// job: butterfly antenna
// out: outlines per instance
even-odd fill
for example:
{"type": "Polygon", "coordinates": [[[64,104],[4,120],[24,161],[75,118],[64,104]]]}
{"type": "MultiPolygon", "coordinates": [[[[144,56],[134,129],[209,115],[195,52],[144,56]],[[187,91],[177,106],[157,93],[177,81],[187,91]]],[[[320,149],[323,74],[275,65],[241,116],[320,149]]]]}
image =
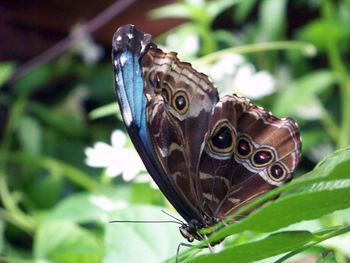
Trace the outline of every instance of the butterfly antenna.
{"type": "Polygon", "coordinates": [[[109,221],[109,223],[174,223],[183,225],[182,224],[182,223],[177,222],[179,221],[165,220],[151,220],[147,221],[143,220],[111,220],[113,221],[109,221]]]}
{"type": "Polygon", "coordinates": [[[185,225],[185,223],[179,219],[174,216],[163,210],[161,210],[162,212],[175,220],[182,225],[185,225]]]}

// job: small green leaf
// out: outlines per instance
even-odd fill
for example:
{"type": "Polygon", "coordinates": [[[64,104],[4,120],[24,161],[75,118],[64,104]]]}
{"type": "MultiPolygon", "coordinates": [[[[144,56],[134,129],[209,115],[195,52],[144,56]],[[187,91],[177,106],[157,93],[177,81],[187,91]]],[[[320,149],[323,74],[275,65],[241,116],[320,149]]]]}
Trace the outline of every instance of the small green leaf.
{"type": "Polygon", "coordinates": [[[29,116],[25,116],[20,119],[20,120],[18,124],[18,138],[24,152],[34,155],[38,155],[41,151],[42,135],[42,129],[40,123],[35,119],[29,116]]]}
{"type": "Polygon", "coordinates": [[[240,3],[241,2],[245,2],[241,0],[220,0],[218,1],[207,2],[207,6],[205,8],[207,15],[206,19],[210,19],[211,22],[217,17],[224,11],[229,8],[240,3]]]}
{"type": "Polygon", "coordinates": [[[335,21],[331,21],[323,19],[314,20],[301,29],[299,33],[299,39],[302,40],[313,43],[319,51],[324,51],[330,43],[336,43],[343,38],[348,36],[347,27],[343,27],[339,22],[335,21]],[[327,34],[324,33],[327,32],[327,34]]]}
{"type": "Polygon", "coordinates": [[[0,88],[4,82],[9,78],[13,71],[14,71],[15,67],[14,63],[10,62],[4,62],[0,63],[0,88]]]}
{"type": "Polygon", "coordinates": [[[36,203],[37,204],[42,208],[51,208],[57,200],[61,192],[63,182],[62,177],[57,174],[53,173],[50,173],[44,176],[37,176],[37,177],[33,183],[28,187],[31,196],[36,203]],[[45,198],[43,198],[43,193],[45,193],[45,198]]]}
{"type": "Polygon", "coordinates": [[[119,107],[117,103],[118,102],[114,102],[97,108],[93,110],[89,113],[89,118],[93,120],[108,116],[113,115],[117,115],[120,120],[122,120],[122,119],[119,107]]]}
{"type": "Polygon", "coordinates": [[[283,28],[284,23],[286,15],[286,0],[264,0],[260,9],[260,30],[261,34],[260,38],[267,40],[275,40],[280,35],[283,28]]]}

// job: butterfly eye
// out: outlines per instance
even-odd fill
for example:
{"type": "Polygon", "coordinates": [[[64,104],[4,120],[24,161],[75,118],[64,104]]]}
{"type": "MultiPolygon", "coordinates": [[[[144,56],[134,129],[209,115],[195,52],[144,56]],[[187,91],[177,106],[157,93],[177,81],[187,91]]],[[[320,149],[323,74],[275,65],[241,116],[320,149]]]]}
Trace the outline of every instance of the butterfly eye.
{"type": "Polygon", "coordinates": [[[240,138],[239,138],[237,143],[236,146],[236,152],[239,158],[245,158],[249,157],[253,150],[253,147],[248,138],[242,137],[240,138]]]}
{"type": "Polygon", "coordinates": [[[287,173],[285,168],[281,163],[277,162],[278,163],[275,163],[268,168],[268,174],[270,178],[274,181],[279,182],[285,179],[287,173]]]}
{"type": "Polygon", "coordinates": [[[211,147],[215,152],[224,153],[230,153],[233,149],[235,142],[235,134],[233,130],[229,125],[227,122],[222,122],[221,124],[217,125],[209,141],[211,147]]]}
{"type": "Polygon", "coordinates": [[[274,157],[275,156],[273,151],[271,149],[267,148],[260,148],[252,155],[251,160],[254,166],[257,167],[261,167],[265,166],[269,164],[273,161],[274,157]]]}
{"type": "Polygon", "coordinates": [[[183,114],[187,111],[189,106],[188,101],[188,99],[186,93],[182,91],[179,91],[175,93],[172,101],[172,104],[175,109],[179,114],[183,114]]]}
{"type": "Polygon", "coordinates": [[[171,92],[170,88],[167,83],[163,83],[165,84],[162,84],[161,90],[160,92],[166,102],[172,101],[171,100],[171,92]]]}
{"type": "Polygon", "coordinates": [[[151,84],[155,87],[155,89],[159,91],[161,87],[160,86],[160,78],[157,72],[155,71],[153,71],[149,76],[149,80],[151,84]]]}

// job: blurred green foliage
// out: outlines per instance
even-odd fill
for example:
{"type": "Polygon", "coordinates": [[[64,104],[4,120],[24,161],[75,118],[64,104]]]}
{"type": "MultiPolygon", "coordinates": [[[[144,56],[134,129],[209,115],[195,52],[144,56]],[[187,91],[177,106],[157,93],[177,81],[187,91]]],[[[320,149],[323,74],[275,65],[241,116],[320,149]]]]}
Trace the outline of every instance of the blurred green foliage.
{"type": "MultiPolygon", "coordinates": [[[[187,18],[187,22],[159,37],[157,43],[164,43],[171,50],[184,54],[183,58],[199,66],[210,66],[233,52],[239,52],[259,70],[267,70],[276,80],[277,90],[272,94],[257,99],[253,102],[268,108],[279,117],[291,116],[298,121],[303,139],[303,158],[294,181],[256,200],[242,209],[247,209],[279,193],[281,198],[264,206],[239,222],[217,232],[212,239],[227,237],[217,253],[195,256],[201,249],[194,247],[179,255],[181,262],[281,262],[293,256],[300,258],[316,253],[319,262],[348,262],[350,258],[349,235],[350,211],[350,148],[350,113],[350,76],[349,72],[350,42],[350,1],[282,0],[219,0],[215,1],[185,0],[153,10],[150,15],[153,19],[168,17],[187,18]],[[188,52],[183,40],[192,35],[199,40],[199,47],[188,52]],[[335,153],[320,162],[323,157],[338,149],[335,153]]],[[[175,255],[177,245],[183,241],[174,224],[108,224],[109,220],[170,220],[160,209],[168,209],[175,214],[160,192],[138,178],[144,178],[144,173],[128,184],[119,177],[109,178],[105,169],[92,168],[85,164],[85,149],[98,141],[108,142],[113,129],[124,129],[115,100],[112,69],[108,50],[103,59],[94,65],[85,64],[73,49],[56,59],[38,67],[18,80],[9,89],[0,88],[0,262],[140,262],[161,262],[175,255]]],[[[0,63],[0,83],[4,82],[17,66],[14,62],[0,63]]],[[[132,147],[129,140],[126,147],[132,147]]]]}

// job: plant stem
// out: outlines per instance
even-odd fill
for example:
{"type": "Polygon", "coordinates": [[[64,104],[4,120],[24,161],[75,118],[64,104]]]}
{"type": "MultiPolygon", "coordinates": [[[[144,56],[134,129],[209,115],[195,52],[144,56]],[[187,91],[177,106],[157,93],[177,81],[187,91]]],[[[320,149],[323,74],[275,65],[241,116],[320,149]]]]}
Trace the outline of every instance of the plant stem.
{"type": "Polygon", "coordinates": [[[320,119],[320,120],[323,125],[325,130],[327,130],[328,134],[330,135],[334,142],[337,142],[338,138],[339,139],[341,132],[340,128],[337,125],[334,120],[326,109],[322,107],[323,108],[322,115],[320,119]]]}
{"type": "Polygon", "coordinates": [[[46,169],[50,171],[55,172],[64,176],[69,180],[83,188],[90,191],[96,191],[101,188],[101,185],[96,181],[92,179],[86,174],[78,169],[66,163],[56,159],[50,157],[44,156],[34,156],[26,154],[20,152],[16,152],[9,155],[9,161],[24,164],[28,164],[46,169]]]}
{"type": "Polygon", "coordinates": [[[15,225],[24,231],[30,234],[30,233],[34,231],[36,223],[34,219],[30,216],[27,215],[21,211],[17,205],[17,204],[10,192],[8,188],[6,177],[7,176],[1,173],[0,174],[0,196],[3,204],[6,209],[7,210],[1,210],[0,213],[1,218],[6,220],[7,219],[13,219],[9,222],[14,225],[15,225]],[[8,214],[3,214],[6,212],[8,214]]]}
{"type": "MultiPolygon", "coordinates": [[[[350,82],[350,78],[347,71],[346,67],[341,58],[341,55],[335,41],[329,41],[327,44],[327,52],[330,63],[332,69],[338,77],[338,82],[340,87],[341,97],[341,109],[342,113],[341,126],[341,130],[340,135],[337,141],[338,149],[349,145],[350,143],[350,82]]],[[[322,15],[325,20],[332,22],[334,18],[333,5],[331,1],[323,1],[322,10],[322,15]]]]}
{"type": "Polygon", "coordinates": [[[6,220],[10,218],[12,219],[10,222],[29,234],[34,230],[35,226],[35,220],[31,216],[27,215],[18,207],[17,202],[11,193],[8,186],[7,180],[7,176],[6,172],[10,146],[14,130],[17,123],[23,112],[26,103],[27,93],[22,93],[12,106],[10,112],[8,120],[6,124],[4,135],[0,147],[0,199],[3,205],[6,210],[2,210],[0,214],[1,218],[6,220]]]}
{"type": "Polygon", "coordinates": [[[242,54],[247,53],[260,52],[274,50],[286,50],[295,49],[300,50],[307,55],[312,56],[316,54],[316,48],[312,44],[304,42],[298,41],[274,41],[276,42],[257,43],[234,47],[225,49],[209,54],[198,59],[193,62],[194,65],[205,64],[212,62],[220,57],[229,53],[238,53],[242,54]]]}
{"type": "Polygon", "coordinates": [[[333,70],[337,75],[340,88],[341,96],[341,107],[342,114],[341,127],[341,131],[340,135],[338,139],[338,148],[344,147],[350,144],[350,79],[347,75],[347,72],[345,67],[341,60],[339,51],[334,43],[328,44],[328,54],[330,61],[331,66],[333,70]]]}

